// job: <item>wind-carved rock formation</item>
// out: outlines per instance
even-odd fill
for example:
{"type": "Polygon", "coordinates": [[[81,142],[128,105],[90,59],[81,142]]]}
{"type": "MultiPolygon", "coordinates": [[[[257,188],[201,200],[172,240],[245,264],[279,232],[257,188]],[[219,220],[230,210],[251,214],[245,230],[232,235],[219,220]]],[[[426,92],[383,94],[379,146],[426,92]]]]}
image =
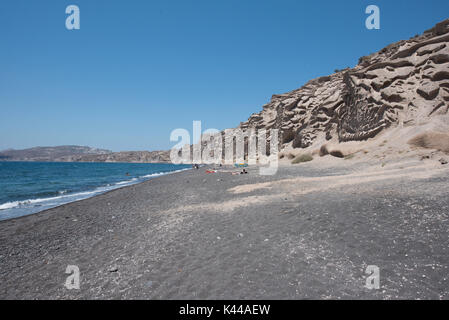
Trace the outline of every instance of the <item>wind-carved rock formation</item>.
{"type": "Polygon", "coordinates": [[[321,77],[310,81],[301,88],[285,94],[273,95],[270,103],[266,104],[261,112],[251,115],[247,121],[240,124],[239,128],[245,130],[252,128],[261,129],[279,129],[281,147],[306,148],[321,140],[335,140],[339,142],[364,140],[375,136],[389,126],[407,126],[424,124],[435,117],[448,115],[449,103],[449,19],[438,24],[433,28],[409,40],[395,43],[370,56],[360,58],[359,63],[355,68],[343,70],[329,76],[321,77]]]}

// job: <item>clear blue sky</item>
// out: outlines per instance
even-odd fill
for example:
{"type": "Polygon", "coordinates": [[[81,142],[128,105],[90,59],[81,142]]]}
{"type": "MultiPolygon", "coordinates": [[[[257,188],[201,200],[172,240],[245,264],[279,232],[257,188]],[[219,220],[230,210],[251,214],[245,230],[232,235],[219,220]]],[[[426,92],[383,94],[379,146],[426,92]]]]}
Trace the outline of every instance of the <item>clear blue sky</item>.
{"type": "Polygon", "coordinates": [[[449,0],[414,1],[410,0],[346,0],[342,1],[258,0],[127,0],[52,0],[33,1],[1,0],[0,8],[0,149],[73,144],[120,150],[144,150],[167,149],[175,144],[169,141],[170,132],[177,127],[192,130],[192,120],[201,120],[205,129],[235,127],[268,102],[272,94],[296,89],[312,78],[332,73],[336,69],[355,65],[359,57],[377,51],[392,42],[409,38],[431,27],[436,23],[449,17],[449,0]],[[81,30],[68,31],[65,27],[65,7],[71,4],[79,5],[81,13],[81,30]],[[371,3],[381,8],[381,29],[369,31],[365,27],[365,7],[371,3]]]}

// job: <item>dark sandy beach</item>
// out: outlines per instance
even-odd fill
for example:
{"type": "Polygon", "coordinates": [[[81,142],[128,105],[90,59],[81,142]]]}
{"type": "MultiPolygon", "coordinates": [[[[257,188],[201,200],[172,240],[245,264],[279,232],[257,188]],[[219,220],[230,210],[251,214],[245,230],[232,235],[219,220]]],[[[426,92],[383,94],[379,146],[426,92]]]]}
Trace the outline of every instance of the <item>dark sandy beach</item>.
{"type": "Polygon", "coordinates": [[[366,165],[327,167],[311,164],[281,167],[275,176],[260,177],[257,168],[250,168],[248,175],[232,175],[228,172],[206,174],[203,168],[165,176],[29,216],[0,222],[0,299],[283,299],[418,299],[449,299],[449,169],[429,169],[418,163],[404,166],[386,167],[372,173],[366,165]],[[67,265],[77,265],[81,273],[79,290],[67,290],[64,285],[67,276],[65,272],[67,265]],[[380,289],[365,289],[365,270],[368,265],[377,265],[380,270],[380,289]]]}

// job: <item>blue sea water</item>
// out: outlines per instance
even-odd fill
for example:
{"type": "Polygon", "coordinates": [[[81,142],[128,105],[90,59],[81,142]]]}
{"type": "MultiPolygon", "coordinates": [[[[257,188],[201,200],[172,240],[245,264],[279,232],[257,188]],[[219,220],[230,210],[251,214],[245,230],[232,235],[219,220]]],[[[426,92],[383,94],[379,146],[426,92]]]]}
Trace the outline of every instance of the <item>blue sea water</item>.
{"type": "Polygon", "coordinates": [[[0,220],[8,219],[30,214],[71,202],[87,198],[115,189],[144,181],[162,175],[191,168],[187,165],[126,163],[60,163],[38,162],[0,162],[0,220]]]}

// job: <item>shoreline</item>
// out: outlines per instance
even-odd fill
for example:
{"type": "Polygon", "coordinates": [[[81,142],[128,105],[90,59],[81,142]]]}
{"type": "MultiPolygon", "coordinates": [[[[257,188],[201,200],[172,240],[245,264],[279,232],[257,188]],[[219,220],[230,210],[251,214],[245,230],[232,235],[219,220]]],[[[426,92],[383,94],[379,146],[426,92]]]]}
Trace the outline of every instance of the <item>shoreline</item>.
{"type": "Polygon", "coordinates": [[[205,174],[205,168],[166,175],[31,215],[0,222],[0,299],[281,299],[397,299],[422,298],[449,299],[447,278],[449,262],[447,231],[449,224],[449,198],[446,186],[449,181],[449,169],[424,161],[383,167],[341,161],[340,165],[326,167],[319,163],[294,166],[281,166],[276,176],[259,176],[257,167],[248,167],[249,175],[230,175],[234,168],[224,167],[214,174],[205,174]],[[369,265],[378,265],[381,271],[381,290],[365,289],[365,268],[369,265]],[[65,270],[68,265],[77,265],[81,271],[80,290],[67,290],[64,285],[67,277],[65,270]]]}
{"type": "MultiPolygon", "coordinates": [[[[60,204],[34,212],[24,214],[16,217],[2,219],[0,216],[0,223],[3,221],[7,221],[13,219],[19,219],[26,216],[38,214],[49,210],[58,208],[58,207],[99,196],[106,193],[116,190],[143,183],[147,181],[167,175],[179,173],[187,170],[191,170],[191,168],[185,168],[173,171],[155,173],[146,175],[139,178],[134,178],[130,180],[126,180],[120,181],[112,185],[98,186],[91,190],[82,191],[75,193],[68,194],[61,196],[57,197],[41,198],[22,200],[18,200],[1,204],[0,202],[0,206],[5,204],[17,202],[18,203],[30,201],[42,201],[42,202],[55,199],[58,199],[62,197],[74,197],[74,200],[63,202],[60,204]],[[87,195],[86,197],[76,198],[78,196],[84,193],[90,193],[93,195],[87,195]],[[102,191],[96,191],[97,189],[109,187],[112,189],[102,191]]],[[[13,210],[17,208],[7,208],[0,211],[0,213],[5,210],[13,210]]],[[[65,163],[63,162],[51,162],[54,163],[65,163]]]]}
{"type": "Polygon", "coordinates": [[[57,206],[39,211],[38,212],[25,215],[7,219],[3,220],[0,220],[0,225],[3,221],[7,221],[19,219],[27,217],[31,215],[36,215],[65,206],[74,203],[83,201],[100,196],[106,194],[122,189],[130,187],[135,185],[139,185],[154,179],[160,178],[165,176],[168,175],[178,174],[188,170],[193,170],[189,168],[185,168],[187,169],[183,169],[171,172],[164,173],[158,176],[156,176],[152,178],[148,178],[142,181],[136,182],[128,185],[120,186],[114,189],[108,190],[83,199],[76,200],[58,205],[57,206]]]}

